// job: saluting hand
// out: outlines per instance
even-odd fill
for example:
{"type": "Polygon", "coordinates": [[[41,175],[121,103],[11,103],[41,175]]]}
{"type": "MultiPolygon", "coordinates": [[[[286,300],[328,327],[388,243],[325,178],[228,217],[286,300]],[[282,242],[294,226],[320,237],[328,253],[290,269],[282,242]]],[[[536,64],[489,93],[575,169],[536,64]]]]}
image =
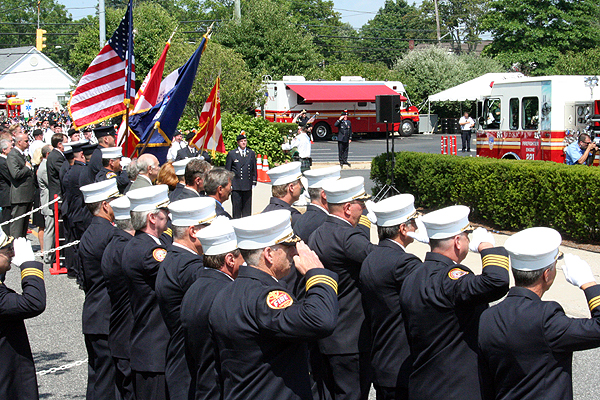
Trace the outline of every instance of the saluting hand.
{"type": "Polygon", "coordinates": [[[303,275],[308,271],[315,268],[325,268],[321,262],[315,252],[310,249],[302,240],[296,244],[297,255],[293,256],[294,263],[297,270],[303,275]]]}

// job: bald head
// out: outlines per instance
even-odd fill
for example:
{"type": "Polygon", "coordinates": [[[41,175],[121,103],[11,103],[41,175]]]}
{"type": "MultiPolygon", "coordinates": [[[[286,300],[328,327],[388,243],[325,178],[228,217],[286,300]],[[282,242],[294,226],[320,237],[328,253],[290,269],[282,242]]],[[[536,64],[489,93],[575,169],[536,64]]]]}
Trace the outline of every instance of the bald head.
{"type": "Polygon", "coordinates": [[[138,170],[138,174],[147,176],[151,181],[155,180],[158,174],[159,170],[159,164],[158,160],[154,155],[146,153],[142,155],[138,158],[136,166],[138,170]]]}
{"type": "Polygon", "coordinates": [[[27,134],[20,132],[22,133],[17,133],[15,136],[15,147],[17,147],[22,151],[26,150],[29,146],[29,139],[27,134]]]}

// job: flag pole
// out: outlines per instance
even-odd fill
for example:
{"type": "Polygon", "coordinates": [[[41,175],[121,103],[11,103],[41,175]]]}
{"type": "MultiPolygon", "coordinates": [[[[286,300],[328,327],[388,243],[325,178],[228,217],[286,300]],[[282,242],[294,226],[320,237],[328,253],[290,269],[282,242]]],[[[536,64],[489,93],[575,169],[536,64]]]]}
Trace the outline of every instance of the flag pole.
{"type": "Polygon", "coordinates": [[[125,120],[125,133],[124,137],[125,143],[125,154],[129,154],[129,118],[130,98],[125,98],[124,101],[126,107],[125,120]]]}
{"type": "MultiPolygon", "coordinates": [[[[156,121],[152,130],[145,142],[144,145],[141,150],[138,154],[140,156],[143,154],[155,132],[159,127],[160,126],[160,122],[158,121],[156,121]]],[[[132,154],[130,155],[133,155],[133,151],[132,154]]]]}

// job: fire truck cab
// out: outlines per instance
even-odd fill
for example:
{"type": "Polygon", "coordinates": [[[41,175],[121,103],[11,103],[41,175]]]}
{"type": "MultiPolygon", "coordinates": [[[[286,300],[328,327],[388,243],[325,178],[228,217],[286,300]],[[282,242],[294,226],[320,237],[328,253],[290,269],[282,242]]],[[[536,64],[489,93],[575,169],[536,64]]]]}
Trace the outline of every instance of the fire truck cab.
{"type": "Polygon", "coordinates": [[[386,124],[376,122],[376,106],[375,101],[377,95],[400,95],[401,102],[400,107],[401,122],[389,125],[390,130],[399,131],[402,136],[409,136],[418,131],[419,112],[417,108],[411,104],[402,83],[397,81],[367,81],[359,76],[341,77],[341,81],[308,81],[302,76],[284,76],[282,81],[273,81],[267,76],[263,81],[267,100],[263,111],[260,107],[255,110],[257,117],[263,117],[270,121],[285,122],[292,122],[293,118],[304,109],[310,117],[316,116],[312,133],[314,138],[324,140],[330,139],[339,131],[334,125],[339,118],[342,111],[347,110],[352,126],[353,133],[360,134],[386,132],[386,124]]]}
{"type": "Polygon", "coordinates": [[[21,113],[21,107],[25,102],[25,100],[17,98],[17,92],[7,92],[3,95],[0,95],[0,115],[10,118],[14,118],[18,117],[21,113]]]}
{"type": "Polygon", "coordinates": [[[543,76],[541,77],[521,77],[494,83],[490,95],[481,99],[481,114],[478,119],[477,142],[477,155],[501,159],[545,160],[563,163],[565,159],[564,148],[578,138],[579,134],[585,132],[594,137],[594,132],[600,131],[598,122],[600,90],[594,91],[594,84],[590,84],[590,78],[583,76],[543,76]]]}

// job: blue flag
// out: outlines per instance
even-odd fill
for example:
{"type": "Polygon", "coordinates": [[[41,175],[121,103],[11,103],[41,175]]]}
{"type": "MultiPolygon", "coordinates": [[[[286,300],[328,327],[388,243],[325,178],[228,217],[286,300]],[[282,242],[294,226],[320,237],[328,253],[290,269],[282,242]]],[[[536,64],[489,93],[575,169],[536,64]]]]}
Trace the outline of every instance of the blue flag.
{"type": "Polygon", "coordinates": [[[160,163],[165,162],[167,153],[180,118],[183,112],[193,85],[201,56],[206,46],[207,39],[205,34],[198,48],[186,63],[178,69],[178,77],[173,87],[164,96],[162,100],[149,110],[143,113],[132,115],[129,121],[129,126],[140,140],[137,146],[138,153],[146,146],[143,153],[152,153],[158,158],[160,163]],[[152,133],[155,126],[156,130],[152,133]]]}

